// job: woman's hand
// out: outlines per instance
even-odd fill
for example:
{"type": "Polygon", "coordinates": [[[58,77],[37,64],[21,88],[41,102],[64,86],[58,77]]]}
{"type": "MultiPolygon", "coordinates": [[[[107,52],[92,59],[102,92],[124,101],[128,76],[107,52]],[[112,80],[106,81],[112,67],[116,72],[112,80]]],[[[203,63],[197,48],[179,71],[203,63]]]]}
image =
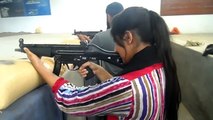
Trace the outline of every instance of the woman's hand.
{"type": "Polygon", "coordinates": [[[33,66],[40,75],[45,81],[46,82],[52,87],[56,81],[58,78],[59,80],[59,77],[53,74],[50,70],[46,68],[40,58],[33,53],[27,48],[24,48],[24,50],[26,53],[28,58],[31,62],[33,66]]]}
{"type": "Polygon", "coordinates": [[[84,63],[79,69],[79,73],[83,76],[81,77],[86,77],[88,73],[87,69],[85,68],[89,67],[93,72],[102,82],[107,80],[113,77],[113,76],[102,67],[92,62],[88,62],[84,63]]]}
{"type": "Polygon", "coordinates": [[[31,62],[35,69],[36,69],[40,66],[43,65],[43,64],[39,57],[38,57],[27,48],[24,48],[24,50],[26,53],[28,58],[31,62]]]}

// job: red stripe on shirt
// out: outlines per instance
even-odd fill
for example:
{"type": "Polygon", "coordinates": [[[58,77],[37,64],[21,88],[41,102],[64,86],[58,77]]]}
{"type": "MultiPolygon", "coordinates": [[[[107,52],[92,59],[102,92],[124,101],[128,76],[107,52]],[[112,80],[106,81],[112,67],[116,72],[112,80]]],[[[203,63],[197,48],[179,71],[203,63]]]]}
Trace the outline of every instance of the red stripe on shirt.
{"type": "Polygon", "coordinates": [[[52,87],[52,91],[53,93],[57,93],[58,89],[65,83],[70,82],[68,81],[61,77],[61,78],[58,79],[52,87]]]}

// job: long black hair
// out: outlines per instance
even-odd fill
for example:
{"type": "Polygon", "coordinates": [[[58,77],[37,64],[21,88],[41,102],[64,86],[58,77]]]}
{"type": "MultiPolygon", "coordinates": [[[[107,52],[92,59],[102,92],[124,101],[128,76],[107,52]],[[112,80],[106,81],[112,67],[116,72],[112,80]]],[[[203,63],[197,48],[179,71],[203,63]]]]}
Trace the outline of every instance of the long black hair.
{"type": "Polygon", "coordinates": [[[167,25],[166,24],[162,17],[157,14],[156,12],[147,10],[146,8],[140,7],[130,7],[125,10],[121,13],[119,15],[115,16],[112,22],[112,26],[111,33],[117,45],[123,46],[123,39],[122,39],[124,35],[126,30],[130,30],[135,31],[135,32],[140,38],[142,42],[151,44],[151,45],[156,47],[158,55],[162,62],[164,66],[165,73],[166,79],[165,108],[165,119],[168,120],[177,120],[178,118],[178,112],[179,106],[181,99],[181,94],[176,69],[176,67],[172,54],[170,42],[170,37],[167,25]]]}

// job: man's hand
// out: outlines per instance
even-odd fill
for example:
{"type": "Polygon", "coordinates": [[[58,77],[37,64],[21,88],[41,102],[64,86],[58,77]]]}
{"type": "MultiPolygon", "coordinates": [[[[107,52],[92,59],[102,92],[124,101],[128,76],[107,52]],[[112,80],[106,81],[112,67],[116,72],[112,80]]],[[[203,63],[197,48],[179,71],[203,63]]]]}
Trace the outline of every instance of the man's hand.
{"type": "Polygon", "coordinates": [[[89,40],[91,40],[89,36],[81,34],[77,34],[78,38],[82,41],[87,42],[87,43],[91,41],[89,40]]]}

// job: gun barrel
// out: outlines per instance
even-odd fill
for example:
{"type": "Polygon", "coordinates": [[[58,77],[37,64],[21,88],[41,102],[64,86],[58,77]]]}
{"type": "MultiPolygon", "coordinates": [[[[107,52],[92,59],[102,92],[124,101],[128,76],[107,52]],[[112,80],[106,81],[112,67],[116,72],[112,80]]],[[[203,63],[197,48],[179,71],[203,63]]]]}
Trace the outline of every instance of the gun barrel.
{"type": "Polygon", "coordinates": [[[18,48],[16,48],[15,51],[20,52],[22,52],[22,50],[18,48]]]}

